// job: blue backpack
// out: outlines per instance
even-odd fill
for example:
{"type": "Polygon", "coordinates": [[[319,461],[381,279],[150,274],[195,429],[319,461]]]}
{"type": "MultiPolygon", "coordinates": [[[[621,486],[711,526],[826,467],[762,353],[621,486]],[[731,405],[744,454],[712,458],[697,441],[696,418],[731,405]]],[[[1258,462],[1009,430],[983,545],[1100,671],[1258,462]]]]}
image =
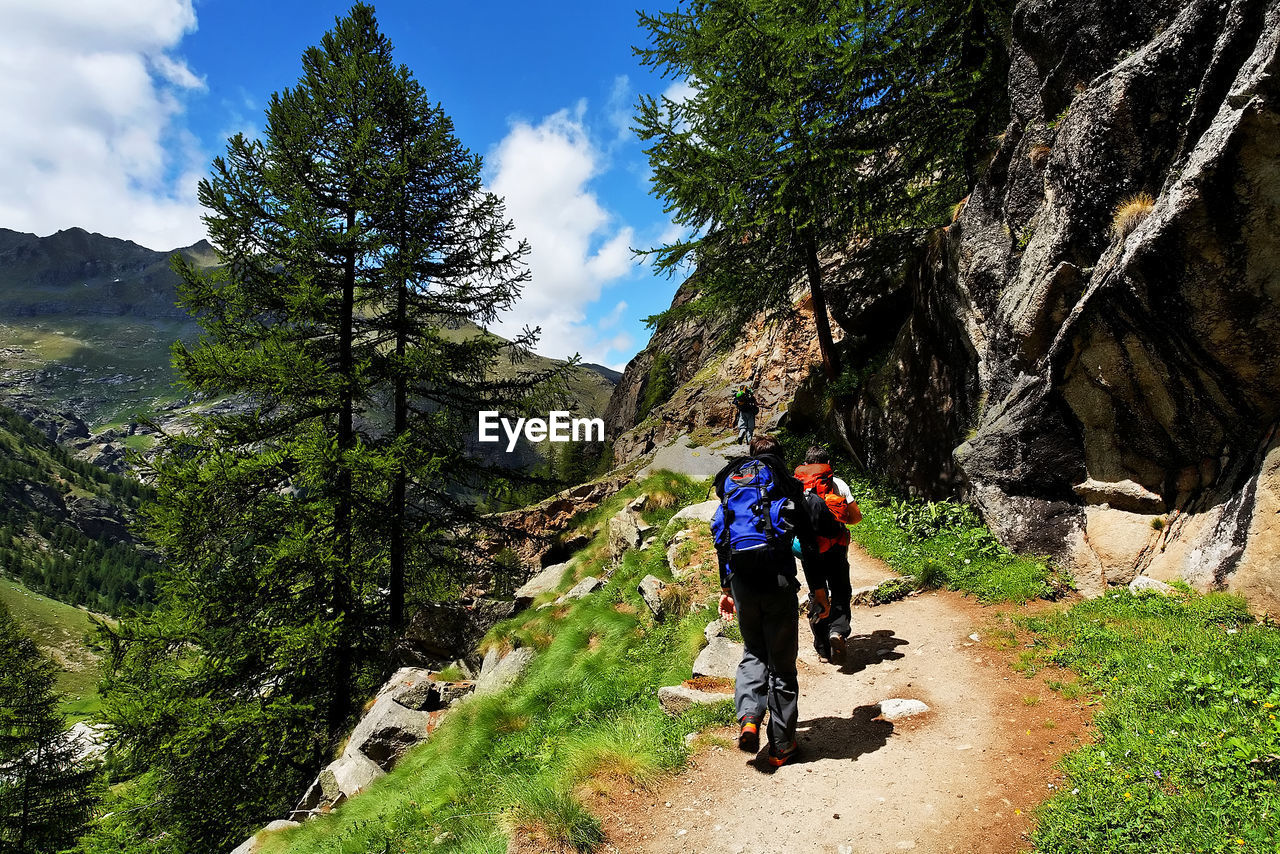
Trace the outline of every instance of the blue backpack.
{"type": "Polygon", "coordinates": [[[794,528],[788,516],[793,508],[792,500],[781,495],[773,474],[763,461],[752,459],[743,462],[725,478],[723,496],[711,523],[711,532],[729,577],[740,574],[744,577],[763,577],[792,564],[791,550],[794,528]]]}

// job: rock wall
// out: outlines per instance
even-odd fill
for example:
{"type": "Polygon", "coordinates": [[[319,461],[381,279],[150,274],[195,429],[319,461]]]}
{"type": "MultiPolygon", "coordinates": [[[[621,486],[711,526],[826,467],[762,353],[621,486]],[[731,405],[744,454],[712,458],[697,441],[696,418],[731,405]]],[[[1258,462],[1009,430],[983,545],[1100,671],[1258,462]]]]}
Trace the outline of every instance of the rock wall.
{"type": "Polygon", "coordinates": [[[1074,573],[1081,589],[1092,593],[1140,574],[1243,592],[1262,610],[1280,611],[1280,529],[1273,523],[1280,506],[1280,228],[1280,118],[1276,113],[1280,3],[1252,0],[1104,4],[1087,0],[1023,0],[1015,10],[1009,81],[1013,116],[991,160],[955,223],[928,236],[901,270],[879,282],[833,283],[833,314],[853,345],[878,332],[886,349],[865,363],[870,373],[833,419],[875,471],[926,497],[957,495],[974,500],[997,535],[1016,549],[1051,555],[1074,573]]]}
{"type": "MultiPolygon", "coordinates": [[[[622,465],[673,441],[678,436],[701,433],[702,442],[732,431],[737,417],[731,394],[738,385],[747,384],[753,389],[761,409],[757,416],[757,432],[769,429],[787,411],[810,377],[811,367],[820,361],[814,328],[812,304],[802,287],[795,291],[795,310],[791,317],[777,322],[762,315],[750,319],[740,331],[730,332],[724,319],[687,318],[674,323],[653,336],[648,346],[630,362],[616,388],[605,417],[607,435],[614,440],[614,462],[622,465]],[[640,420],[637,402],[643,398],[650,368],[659,354],[670,355],[678,386],[672,396],[640,420]]],[[[672,305],[680,305],[697,295],[692,279],[680,288],[672,305]]],[[[832,331],[838,341],[842,335],[839,326],[832,331]]]]}

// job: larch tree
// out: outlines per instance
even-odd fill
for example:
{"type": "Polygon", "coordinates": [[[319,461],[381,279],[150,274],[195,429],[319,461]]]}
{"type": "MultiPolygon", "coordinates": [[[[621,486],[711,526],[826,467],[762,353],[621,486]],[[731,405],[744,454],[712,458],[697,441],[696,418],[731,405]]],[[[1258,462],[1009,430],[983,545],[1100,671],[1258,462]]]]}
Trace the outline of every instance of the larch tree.
{"type": "MultiPolygon", "coordinates": [[[[350,725],[357,701],[387,675],[387,648],[405,619],[406,599],[449,596],[471,563],[461,534],[483,526],[471,498],[500,484],[503,473],[465,453],[477,410],[524,411],[560,380],[560,370],[531,371],[518,364],[535,340],[533,330],[510,342],[475,331],[514,303],[526,278],[524,245],[513,240],[502,201],[482,188],[480,160],[457,141],[450,121],[403,66],[398,66],[369,6],[359,4],[305,54],[298,84],[272,97],[260,140],[235,136],[198,189],[211,239],[224,263],[205,273],[176,258],[181,300],[205,330],[196,345],[175,347],[175,362],[187,387],[211,406],[188,433],[166,436],[151,472],[159,495],[149,511],[149,535],[166,562],[160,608],[109,633],[113,665],[106,710],[133,765],[146,768],[137,813],[121,821],[164,833],[166,852],[225,850],[262,821],[289,808],[350,725]]],[[[118,823],[102,832],[114,842],[131,834],[118,823]]]]}
{"type": "Polygon", "coordinates": [[[990,57],[1002,49],[1008,3],[984,4],[982,0],[866,2],[862,0],[692,0],[669,12],[639,15],[651,43],[635,49],[642,62],[686,84],[686,98],[641,97],[635,123],[653,169],[653,190],[688,236],[652,251],[656,269],[671,272],[695,260],[704,297],[734,306],[742,313],[790,310],[793,281],[806,281],[812,299],[817,337],[826,375],[832,379],[840,368],[828,319],[823,253],[845,254],[855,240],[941,224],[959,184],[972,181],[986,130],[1000,122],[1004,67],[990,57]]]}

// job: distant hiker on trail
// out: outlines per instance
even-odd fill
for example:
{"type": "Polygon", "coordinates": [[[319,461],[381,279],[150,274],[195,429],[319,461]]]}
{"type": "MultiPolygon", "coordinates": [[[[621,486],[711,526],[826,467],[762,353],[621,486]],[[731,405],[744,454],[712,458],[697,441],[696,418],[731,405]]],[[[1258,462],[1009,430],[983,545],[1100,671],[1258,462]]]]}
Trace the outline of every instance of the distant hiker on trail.
{"type": "Polygon", "coordinates": [[[751,444],[754,435],[755,419],[759,409],[754,393],[745,383],[734,392],[732,400],[737,410],[737,416],[735,425],[738,431],[738,439],[740,443],[751,444]]]}
{"type": "Polygon", "coordinates": [[[814,646],[820,657],[833,663],[843,660],[851,630],[851,588],[848,559],[849,532],[847,526],[861,521],[861,513],[846,483],[833,475],[828,452],[818,447],[810,447],[804,464],[795,470],[795,476],[805,487],[806,506],[816,535],[812,547],[801,542],[801,559],[810,592],[808,616],[814,639],[814,646]]]}
{"type": "Polygon", "coordinates": [[[793,538],[798,538],[805,549],[817,548],[807,513],[800,508],[805,496],[801,483],[789,475],[777,440],[763,435],[750,442],[751,456],[733,459],[715,476],[715,490],[721,502],[710,525],[716,545],[721,584],[720,617],[730,621],[737,612],[745,650],[735,676],[735,706],[740,725],[739,748],[754,753],[759,750],[759,728],[768,709],[768,762],[777,768],[795,756],[798,694],[797,659],[799,615],[795,561],[791,551],[793,538]]]}

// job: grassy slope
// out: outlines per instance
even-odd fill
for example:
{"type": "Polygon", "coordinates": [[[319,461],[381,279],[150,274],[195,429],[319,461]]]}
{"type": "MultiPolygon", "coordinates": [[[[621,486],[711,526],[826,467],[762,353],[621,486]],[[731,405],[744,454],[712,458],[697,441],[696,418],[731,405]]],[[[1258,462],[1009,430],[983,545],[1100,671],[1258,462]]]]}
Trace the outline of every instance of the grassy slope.
{"type": "MultiPolygon", "coordinates": [[[[330,817],[314,821],[295,831],[271,835],[262,854],[384,851],[506,851],[508,829],[554,851],[557,845],[588,848],[599,839],[599,823],[581,804],[594,788],[646,781],[683,763],[686,755],[683,736],[713,722],[730,723],[733,714],[728,703],[677,719],[668,718],[657,705],[656,688],[686,680],[712,610],[689,614],[681,601],[672,601],[673,617],[656,624],[641,602],[635,586],[649,572],[670,581],[660,542],[644,552],[629,552],[601,591],[566,606],[529,610],[494,629],[487,643],[531,645],[540,651],[529,674],[510,692],[469,702],[451,713],[429,743],[409,754],[395,771],[330,817]]],[[[579,524],[587,529],[643,490],[668,507],[646,514],[654,523],[664,523],[676,507],[702,498],[706,486],[661,472],[640,484],[633,484],[579,524]]],[[[597,537],[561,584],[563,591],[585,575],[606,576],[609,558],[603,537],[597,537]]],[[[669,593],[699,601],[709,597],[709,586],[671,587],[669,593]]]]}
{"type": "MultiPolygon", "coordinates": [[[[1089,851],[1111,854],[1182,854],[1186,852],[1242,852],[1274,854],[1280,850],[1280,720],[1280,631],[1254,622],[1242,600],[1221,594],[1175,598],[1121,591],[1056,612],[1019,621],[1034,633],[1034,646],[1023,655],[1022,667],[1070,669],[1104,705],[1095,720],[1097,739],[1064,758],[1063,767],[1070,783],[1043,806],[1034,839],[1037,852],[1061,854],[1089,851]]],[[[1076,690],[1066,678],[1055,683],[1063,690],[1076,690]]]]}
{"type": "Polygon", "coordinates": [[[91,716],[101,704],[97,689],[99,659],[86,645],[85,637],[92,629],[89,612],[34,593],[16,582],[0,578],[0,601],[14,617],[23,630],[33,637],[40,649],[52,658],[60,668],[56,689],[64,698],[61,708],[74,721],[91,716]]]}

